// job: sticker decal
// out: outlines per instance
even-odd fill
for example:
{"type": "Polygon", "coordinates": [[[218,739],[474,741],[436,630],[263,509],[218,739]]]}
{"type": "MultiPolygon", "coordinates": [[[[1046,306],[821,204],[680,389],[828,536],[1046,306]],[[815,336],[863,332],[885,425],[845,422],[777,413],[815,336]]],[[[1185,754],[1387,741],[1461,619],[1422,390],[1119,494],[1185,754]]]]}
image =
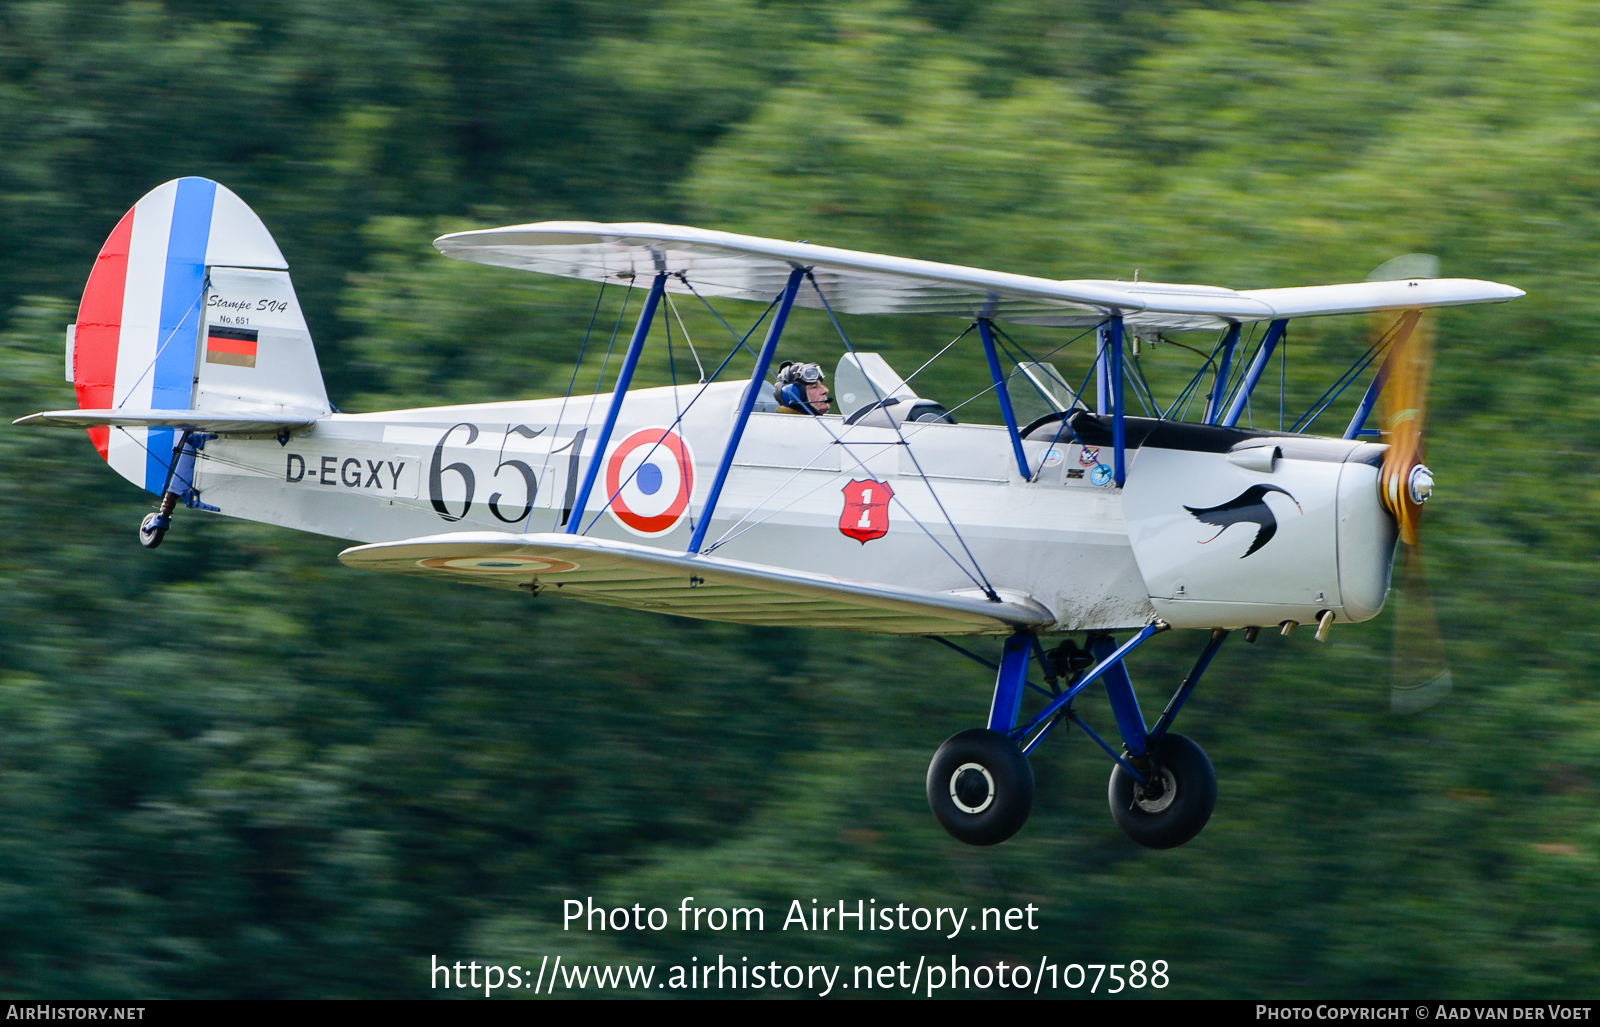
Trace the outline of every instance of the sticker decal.
{"type": "Polygon", "coordinates": [[[258,343],[258,330],[213,326],[208,327],[205,362],[253,368],[256,366],[258,343]]]}
{"type": "Polygon", "coordinates": [[[1042,466],[1049,467],[1054,467],[1061,463],[1063,458],[1061,450],[1054,448],[1050,448],[1043,457],[1042,466]]]}
{"type": "Polygon", "coordinates": [[[1091,482],[1098,487],[1110,487],[1113,483],[1113,472],[1111,466],[1101,463],[1094,466],[1090,475],[1091,482]]]}
{"type": "Polygon", "coordinates": [[[1078,457],[1079,464],[1084,467],[1092,467],[1100,464],[1100,451],[1098,447],[1090,446],[1083,446],[1080,451],[1078,457]]]}
{"type": "Polygon", "coordinates": [[[693,460],[686,442],[677,434],[663,427],[651,427],[632,432],[616,446],[606,463],[604,486],[611,516],[628,531],[643,536],[658,536],[673,530],[686,517],[694,482],[693,460]]]}
{"type": "Polygon", "coordinates": [[[1199,508],[1184,506],[1198,521],[1218,528],[1217,533],[1199,544],[1209,544],[1234,524],[1249,523],[1257,525],[1257,531],[1252,543],[1240,559],[1246,558],[1264,547],[1274,536],[1277,530],[1277,520],[1263,498],[1270,492],[1281,493],[1293,501],[1303,516],[1304,510],[1288,490],[1272,485],[1258,484],[1252,486],[1230,501],[1213,507],[1199,508]]]}
{"type": "Polygon", "coordinates": [[[839,524],[839,532],[863,544],[886,535],[889,528],[889,502],[895,493],[887,482],[857,479],[843,486],[844,505],[839,524]]]}

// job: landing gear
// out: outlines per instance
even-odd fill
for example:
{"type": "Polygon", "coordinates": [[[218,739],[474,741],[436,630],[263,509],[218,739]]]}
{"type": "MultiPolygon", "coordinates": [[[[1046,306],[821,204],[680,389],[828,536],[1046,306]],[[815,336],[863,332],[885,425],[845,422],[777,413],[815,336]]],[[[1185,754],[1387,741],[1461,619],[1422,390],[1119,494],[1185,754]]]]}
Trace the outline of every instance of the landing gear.
{"type": "Polygon", "coordinates": [[[1168,733],[1158,740],[1147,757],[1131,761],[1145,779],[1142,783],[1120,764],[1113,768],[1107,792],[1113,818],[1126,835],[1143,846],[1154,849],[1167,849],[1182,845],[1199,834],[1208,821],[1217,800],[1217,782],[1213,765],[1203,750],[1186,736],[1168,733]]]}
{"type": "Polygon", "coordinates": [[[157,512],[148,514],[142,519],[139,529],[139,540],[141,545],[148,549],[154,549],[159,547],[171,522],[170,510],[163,513],[157,512]]]}
{"type": "MultiPolygon", "coordinates": [[[[1129,838],[1149,848],[1164,849],[1184,844],[1200,833],[1216,806],[1217,778],[1208,756],[1191,740],[1168,730],[1229,632],[1218,628],[1153,726],[1147,727],[1124,662],[1133,649],[1169,626],[1155,619],[1120,647],[1108,634],[1092,634],[1085,649],[1068,642],[1048,654],[1033,636],[1019,632],[1005,641],[987,728],[964,731],[948,739],[933,758],[925,785],[933,814],[951,835],[971,845],[994,845],[1019,832],[1031,811],[1035,783],[1028,756],[1063,720],[1079,728],[1115,762],[1108,795],[1114,820],[1129,838]],[[1103,683],[1124,747],[1120,754],[1079,717],[1073,706],[1076,696],[1097,680],[1103,683]],[[1023,723],[1020,713],[1025,688],[1046,697],[1042,710],[1023,723]],[[1049,690],[1026,680],[1036,658],[1049,690]]],[[[946,640],[935,639],[987,666],[995,666],[946,640]]]]}
{"type": "Polygon", "coordinates": [[[988,729],[971,729],[952,736],[938,750],[930,763],[926,785],[929,803],[936,818],[954,838],[973,845],[994,845],[1011,837],[1023,826],[1031,811],[1034,794],[1034,776],[1028,760],[1007,735],[988,729]]]}
{"type": "Polygon", "coordinates": [[[173,449],[173,459],[169,465],[159,510],[143,517],[139,529],[139,542],[147,549],[158,549],[171,525],[174,509],[181,499],[189,507],[216,512],[218,508],[201,502],[193,484],[195,456],[207,441],[217,436],[185,429],[178,438],[173,449]]]}

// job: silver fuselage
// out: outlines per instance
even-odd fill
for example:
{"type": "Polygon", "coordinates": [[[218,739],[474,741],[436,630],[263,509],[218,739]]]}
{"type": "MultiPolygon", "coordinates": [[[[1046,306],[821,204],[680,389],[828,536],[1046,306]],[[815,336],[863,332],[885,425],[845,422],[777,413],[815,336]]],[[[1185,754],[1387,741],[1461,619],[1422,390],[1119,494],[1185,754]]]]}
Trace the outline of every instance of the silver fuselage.
{"type": "MultiPolygon", "coordinates": [[[[938,592],[976,589],[982,584],[1034,597],[1056,614],[1056,632],[1139,627],[1157,615],[1178,627],[1232,627],[1314,619],[1328,609],[1340,620],[1368,620],[1382,607],[1394,545],[1394,524],[1378,503],[1376,445],[1305,437],[1273,439],[1278,458],[1252,462],[1225,452],[1163,447],[1158,436],[1128,450],[1127,485],[1096,484],[1095,467],[1111,458],[1052,430],[1022,444],[1035,479],[1023,478],[1004,426],[912,422],[896,429],[846,424],[840,418],[757,412],[752,414],[706,536],[705,551],[729,558],[938,592]],[[885,534],[864,542],[841,531],[849,484],[866,481],[888,484],[893,492],[885,534]],[[1221,506],[1260,483],[1275,527],[1269,542],[1246,554],[1262,532],[1259,522],[1217,525],[1192,512],[1221,506]]],[[[567,507],[593,458],[609,395],[331,415],[286,439],[221,437],[207,441],[196,462],[194,483],[203,501],[228,515],[361,542],[390,541],[450,531],[563,531],[567,507]]],[[[744,383],[634,390],[626,395],[607,455],[636,431],[679,425],[692,473],[685,512],[662,531],[642,535],[608,508],[607,476],[602,472],[579,525],[587,535],[685,550],[735,421],[744,383]]]]}

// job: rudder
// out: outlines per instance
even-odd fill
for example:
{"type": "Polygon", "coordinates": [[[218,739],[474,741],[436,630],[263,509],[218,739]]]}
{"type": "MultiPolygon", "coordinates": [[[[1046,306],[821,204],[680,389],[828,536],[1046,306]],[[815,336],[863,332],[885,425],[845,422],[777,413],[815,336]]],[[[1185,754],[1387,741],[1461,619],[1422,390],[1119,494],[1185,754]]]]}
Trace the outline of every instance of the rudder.
{"type": "MultiPolygon", "coordinates": [[[[188,177],[165,183],[142,197],[114,228],[97,258],[68,338],[79,409],[180,410],[320,416],[330,411],[316,356],[281,253],[257,215],[235,193],[208,179],[188,177]]],[[[162,492],[175,444],[174,428],[97,427],[88,430],[97,450],[118,473],[151,492],[162,492]]]]}

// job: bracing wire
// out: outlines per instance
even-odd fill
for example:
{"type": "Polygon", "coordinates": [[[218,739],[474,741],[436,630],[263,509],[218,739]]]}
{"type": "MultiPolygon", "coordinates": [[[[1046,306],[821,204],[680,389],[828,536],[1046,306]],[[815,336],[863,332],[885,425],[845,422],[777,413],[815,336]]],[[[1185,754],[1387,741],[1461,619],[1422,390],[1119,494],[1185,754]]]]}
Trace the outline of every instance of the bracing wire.
{"type": "MultiPolygon", "coordinates": [[[[1234,362],[1238,365],[1230,374],[1231,386],[1224,389],[1224,398],[1218,407],[1218,411],[1226,411],[1231,405],[1248,374],[1248,369],[1260,347],[1265,341],[1265,333],[1258,341],[1253,338],[1257,325],[1252,324],[1250,331],[1252,337],[1242,340],[1243,344],[1239,350],[1240,357],[1234,362]],[[1252,341],[1257,342],[1254,351],[1249,346],[1252,341]],[[1237,373],[1236,379],[1233,372],[1237,373]]],[[[1250,411],[1250,404],[1247,398],[1246,409],[1250,411]]]]}
{"type": "MultiPolygon", "coordinates": [[[[671,293],[664,290],[663,295],[672,314],[678,321],[681,332],[696,364],[700,383],[706,383],[706,378],[704,368],[690,334],[671,297],[671,293]]],[[[687,279],[680,276],[680,280],[687,284],[687,279]]]]}
{"type": "MultiPolygon", "coordinates": [[[[695,288],[683,272],[678,272],[676,275],[690,291],[707,309],[713,316],[717,320],[726,328],[733,337],[740,339],[740,343],[754,357],[759,356],[745,342],[751,333],[747,333],[741,338],[738,333],[722,316],[695,288]]],[[[770,311],[772,306],[776,305],[777,300],[775,299],[768,309],[770,311]]],[[[761,322],[758,320],[757,325],[761,322]]],[[[750,331],[753,332],[754,328],[750,331]]]]}
{"type": "Polygon", "coordinates": [[[1148,401],[1148,407],[1153,417],[1160,419],[1163,415],[1164,411],[1154,396],[1153,391],[1142,365],[1142,358],[1136,354],[1131,357],[1138,382],[1138,386],[1143,392],[1145,397],[1148,401]]]}
{"type": "MultiPolygon", "coordinates": [[[[830,477],[779,507],[768,510],[760,519],[745,525],[746,520],[806,471],[825,453],[836,446],[849,455],[862,472],[870,476],[874,473],[854,452],[844,440],[858,425],[849,425],[842,434],[836,435],[820,417],[816,422],[829,434],[830,441],[787,479],[749,510],[704,551],[708,554],[767,521],[836,481],[839,474],[830,477]]],[[[988,584],[974,575],[905,504],[898,496],[890,499],[948,557],[966,577],[987,594],[993,594],[988,584]]],[[[909,442],[903,440],[897,443],[883,443],[884,446],[905,446],[909,453],[909,442]]]]}
{"type": "MultiPolygon", "coordinates": [[[[757,503],[751,506],[749,510],[723,532],[720,536],[702,551],[708,555],[723,546],[812,495],[835,480],[837,475],[833,476],[790,500],[782,506],[767,510],[761,518],[747,525],[745,523],[750,517],[778,495],[827,452],[837,446],[850,457],[863,472],[871,476],[872,472],[860,458],[851,450],[847,448],[850,444],[843,440],[860,425],[848,425],[842,434],[835,435],[827,423],[818,418],[817,422],[829,436],[830,440],[800,468],[757,503]]],[[[898,496],[890,500],[920,529],[924,532],[935,545],[977,586],[988,594],[993,594],[987,582],[975,577],[972,573],[905,504],[898,496]]],[[[968,332],[964,331],[943,348],[946,350],[968,332]]],[[[902,435],[900,442],[886,445],[905,445],[909,452],[909,444],[902,435]]],[[[918,371],[926,367],[926,363],[918,371]]]]}
{"type": "MultiPolygon", "coordinates": [[[[994,590],[965,540],[946,509],[912,449],[900,429],[891,416],[888,419],[905,451],[912,462],[923,482],[967,557],[970,560],[980,582],[975,579],[991,601],[1000,602],[999,596],[994,590]]],[[[808,269],[806,277],[822,303],[823,307],[849,353],[857,355],[855,350],[831,306],[812,273],[808,269]]],[[[877,402],[881,403],[884,398],[880,393],[877,386],[869,377],[867,382],[872,386],[877,402]]],[[[938,544],[932,533],[928,532],[929,536],[938,544]]],[[[905,503],[900,506],[905,510],[905,503]]],[[[941,543],[939,548],[944,549],[941,543]]],[[[959,567],[960,562],[956,561],[959,567]]]]}
{"type": "Polygon", "coordinates": [[[205,295],[210,283],[208,276],[203,283],[200,291],[196,298],[158,347],[147,365],[124,394],[123,399],[115,404],[114,409],[121,409],[147,375],[151,372],[165,349],[183,326],[189,316],[197,310],[205,295]]]}
{"type": "MultiPolygon", "coordinates": [[[[624,321],[627,308],[633,290],[631,287],[624,292],[623,302],[613,328],[590,401],[585,419],[593,415],[595,405],[604,382],[604,377],[609,364],[609,360],[614,350],[614,345],[624,321]]],[[[572,514],[581,518],[581,512],[575,510],[572,514]]],[[[604,453],[597,453],[595,459],[603,458],[604,453]]]]}
{"type": "Polygon", "coordinates": [[[1168,343],[1188,350],[1202,357],[1204,362],[1191,378],[1188,383],[1164,414],[1164,419],[1172,419],[1172,414],[1181,404],[1183,408],[1179,415],[1179,419],[1186,419],[1189,408],[1207,369],[1216,367],[1216,357],[1222,346],[1228,330],[1224,329],[1220,333],[1209,355],[1185,344],[1169,340],[1162,340],[1168,343]]]}
{"type": "MultiPolygon", "coordinates": [[[[597,297],[588,322],[567,389],[563,396],[556,423],[551,436],[552,440],[559,436],[566,408],[572,394],[584,357],[603,299],[607,282],[602,278],[597,297]]],[[[541,479],[547,471],[552,450],[547,446],[540,472],[541,479]]],[[[525,534],[532,523],[531,512],[523,528],[525,534]]]]}
{"type": "MultiPolygon", "coordinates": [[[[1147,413],[1162,419],[1170,419],[1173,411],[1182,403],[1191,400],[1207,366],[1215,366],[1215,355],[1222,345],[1220,335],[1210,356],[1188,345],[1164,339],[1167,343],[1193,352],[1205,361],[1171,405],[1165,411],[1154,397],[1153,391],[1140,361],[1128,354],[1124,355],[1124,366],[1134,372],[1128,376],[1134,387],[1134,391],[1147,413]]],[[[997,325],[994,325],[996,334],[1018,350],[1026,360],[1038,362],[1024,347],[997,325]]],[[[1045,360],[1101,326],[1097,325],[1064,344],[1052,350],[1038,360],[1045,360]]],[[[1085,379],[1085,387],[1093,375],[1093,370],[1085,379]]],[[[1008,378],[1016,376],[1014,371],[1008,378]]]]}
{"type": "Polygon", "coordinates": [[[1123,357],[1124,369],[1128,372],[1127,379],[1133,386],[1133,392],[1147,415],[1160,416],[1160,408],[1154,399],[1137,358],[1125,352],[1123,357]]]}
{"type": "MultiPolygon", "coordinates": [[[[1046,360],[1072,345],[1097,330],[1098,326],[1092,326],[1066,342],[1052,349],[1043,356],[1040,361],[1046,360]]],[[[967,405],[980,399],[997,389],[993,383],[952,407],[948,408],[947,412],[953,414],[967,405]]],[[[1009,339],[998,325],[993,325],[996,334],[1009,339]]],[[[1006,378],[1007,382],[1021,371],[1014,370],[1006,378]]],[[[1074,396],[1082,396],[1080,391],[1074,396]]]]}
{"type": "MultiPolygon", "coordinates": [[[[924,370],[973,330],[978,325],[975,320],[965,329],[909,375],[901,379],[903,385],[908,385],[924,370]]],[[[920,432],[921,428],[913,427],[908,438],[913,437],[920,432]]]]}
{"type": "MultiPolygon", "coordinates": [[[[999,597],[987,580],[958,531],[953,524],[950,525],[953,533],[973,562],[974,569],[978,572],[977,577],[939,539],[927,525],[922,522],[900,497],[894,496],[890,500],[925,533],[928,537],[956,566],[960,571],[993,601],[1000,602],[999,597]]],[[[707,553],[741,535],[819,490],[835,479],[831,479],[817,485],[806,493],[792,500],[783,507],[769,512],[765,517],[747,526],[736,534],[730,534],[731,528],[710,547],[705,550],[707,553]]],[[[848,443],[843,443],[843,435],[835,435],[826,422],[818,419],[817,423],[833,438],[827,449],[836,445],[852,459],[860,470],[870,477],[873,473],[866,463],[851,450],[848,443]]],[[[909,455],[910,451],[909,443],[902,438],[901,442],[881,444],[888,446],[902,446],[909,455]]],[[[789,478],[791,482],[807,468],[802,468],[789,478]]],[[[933,490],[924,473],[923,479],[932,495],[933,490]]],[[[741,518],[740,522],[736,522],[735,527],[742,523],[745,518],[741,518]]],[[[941,513],[945,512],[943,506],[940,504],[941,513]]],[[[935,502],[938,503],[938,497],[934,494],[935,502]]],[[[946,513],[947,524],[950,519],[946,513]]],[[[913,455],[913,464],[917,463],[913,455]]],[[[818,458],[813,457],[811,462],[818,458]]]]}
{"type": "MultiPolygon", "coordinates": [[[[1081,448],[1086,445],[1071,424],[1072,410],[1063,411],[1056,431],[1046,449],[1047,454],[1060,440],[1064,431],[1069,431],[1081,448]]],[[[1081,397],[1082,390],[1088,387],[1089,381],[1097,371],[1095,365],[1091,364],[1090,370],[1080,384],[1080,388],[1075,395],[1081,397]]],[[[1037,481],[1044,468],[1042,460],[1040,466],[1035,472],[1031,480],[1037,481]]]]}
{"type": "MultiPolygon", "coordinates": [[[[734,346],[712,374],[709,380],[702,382],[695,394],[677,415],[667,431],[675,430],[683,419],[742,348],[749,350],[745,342],[781,298],[780,292],[743,338],[738,338],[734,346]]],[[[587,534],[630,482],[634,479],[639,469],[660,446],[662,439],[654,442],[629,475],[607,499],[586,526],[581,529],[580,534],[587,534]]]]}
{"type": "Polygon", "coordinates": [[[665,324],[667,355],[669,362],[669,379],[674,389],[677,385],[676,378],[674,352],[673,352],[671,328],[672,322],[667,310],[661,310],[665,324]]]}
{"type": "Polygon", "coordinates": [[[907,385],[935,361],[973,330],[978,322],[974,321],[966,328],[909,375],[901,379],[902,383],[907,385]]]}
{"type": "Polygon", "coordinates": [[[667,351],[669,366],[669,378],[671,383],[674,408],[676,415],[674,424],[681,420],[682,415],[677,387],[675,361],[672,339],[672,319],[669,312],[671,304],[669,296],[663,288],[663,297],[667,299],[666,307],[660,309],[665,328],[667,351]]]}
{"type": "Polygon", "coordinates": [[[1392,343],[1401,321],[1397,320],[1381,334],[1323,394],[1307,408],[1306,412],[1292,424],[1289,430],[1298,433],[1304,432],[1349,386],[1354,383],[1377,358],[1386,351],[1392,343]]]}
{"type": "Polygon", "coordinates": [[[741,529],[750,515],[761,509],[804,473],[825,453],[836,445],[835,441],[831,440],[822,449],[765,497],[755,504],[716,540],[704,548],[703,552],[709,554],[721,546],[730,542],[788,509],[836,481],[839,474],[832,476],[779,507],[768,510],[764,516],[741,529]]]}
{"type": "MultiPolygon", "coordinates": [[[[851,434],[858,425],[847,425],[845,431],[839,436],[830,435],[830,441],[793,474],[752,507],[703,551],[707,554],[790,508],[830,483],[832,479],[826,480],[804,493],[791,499],[783,505],[767,511],[763,517],[740,530],[741,526],[756,512],[777,496],[826,453],[836,445],[844,445],[843,440],[851,434]]],[[[902,380],[902,384],[908,384],[921,372],[968,334],[977,324],[973,322],[922,365],[902,380]]],[[[920,429],[913,429],[913,436],[920,429]]]]}
{"type": "Polygon", "coordinates": [[[631,299],[632,288],[624,293],[624,299],[612,331],[591,399],[590,411],[593,411],[593,398],[598,396],[603,386],[606,371],[609,365],[609,360],[614,350],[614,345],[624,320],[628,304],[631,299]]]}
{"type": "MultiPolygon", "coordinates": [[[[996,335],[1002,340],[1002,350],[1005,354],[1014,364],[1018,364],[1007,346],[1015,347],[1027,359],[1032,362],[1038,363],[1024,347],[997,325],[993,326],[996,335]]],[[[1083,406],[1081,398],[1084,389],[1086,389],[1090,379],[1094,376],[1098,360],[1091,363],[1090,371],[1085,377],[1078,390],[1073,393],[1075,405],[1083,406]]],[[[1101,324],[1087,330],[1068,342],[1046,354],[1046,358],[1063,349],[1094,331],[1098,331],[1101,324]]],[[[1020,366],[1005,378],[1008,384],[1020,371],[1020,366]]],[[[1052,447],[1059,439],[1059,430],[1056,437],[1052,442],[1052,447]]],[[[1031,480],[1037,480],[1038,472],[1036,471],[1031,480]]],[[[1070,410],[1062,413],[1070,413],[1070,410]]]]}
{"type": "Polygon", "coordinates": [[[974,661],[992,670],[999,671],[997,665],[974,654],[962,647],[940,636],[932,635],[925,635],[923,637],[941,644],[974,661]]]}
{"type": "Polygon", "coordinates": [[[1288,342],[1288,335],[1286,330],[1280,344],[1280,375],[1279,432],[1284,430],[1286,392],[1286,373],[1288,342]]]}
{"type": "MultiPolygon", "coordinates": [[[[155,454],[146,444],[138,439],[126,426],[118,425],[109,426],[123,433],[128,439],[132,441],[150,457],[160,461],[163,459],[155,454]]],[[[176,451],[168,459],[175,463],[177,455],[176,451]]]]}

